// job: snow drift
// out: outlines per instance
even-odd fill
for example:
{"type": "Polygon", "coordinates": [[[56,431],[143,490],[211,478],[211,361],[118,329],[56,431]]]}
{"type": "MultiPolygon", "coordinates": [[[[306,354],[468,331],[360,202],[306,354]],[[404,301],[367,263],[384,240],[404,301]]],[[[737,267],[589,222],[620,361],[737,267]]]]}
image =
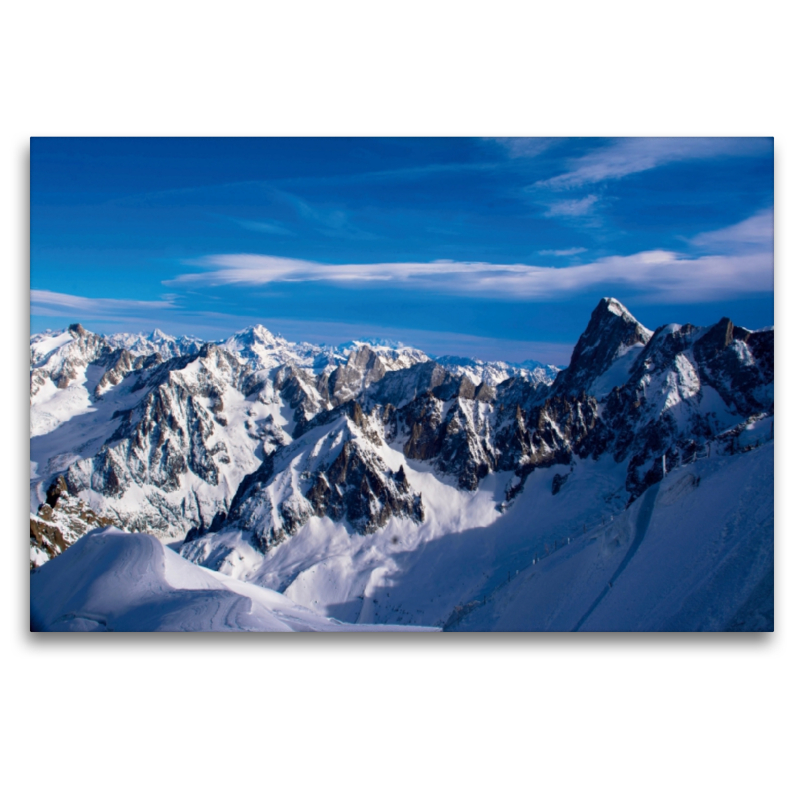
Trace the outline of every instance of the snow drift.
{"type": "Polygon", "coordinates": [[[50,561],[31,574],[31,627],[39,631],[259,631],[279,632],[302,631],[343,632],[432,630],[411,627],[350,625],[326,618],[298,606],[277,592],[243,583],[187,562],[152,536],[106,527],[87,534],[56,559],[50,561]]]}

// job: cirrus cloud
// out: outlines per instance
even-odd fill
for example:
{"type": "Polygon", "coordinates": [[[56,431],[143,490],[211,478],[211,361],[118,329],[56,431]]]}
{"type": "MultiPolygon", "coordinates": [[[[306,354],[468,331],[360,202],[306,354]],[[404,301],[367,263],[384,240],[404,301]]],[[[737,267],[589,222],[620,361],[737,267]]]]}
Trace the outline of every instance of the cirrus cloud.
{"type": "Polygon", "coordinates": [[[561,201],[550,204],[549,208],[544,214],[545,217],[578,217],[585,216],[591,213],[598,200],[596,195],[591,194],[583,198],[561,201]]]}
{"type": "Polygon", "coordinates": [[[742,249],[742,247],[772,249],[774,237],[774,210],[770,208],[762,211],[736,224],[717,230],[700,234],[689,240],[691,244],[701,247],[712,247],[718,249],[726,249],[731,248],[742,249]]]}
{"type": "Polygon", "coordinates": [[[560,268],[519,264],[495,264],[483,262],[434,261],[425,263],[330,264],[258,254],[225,254],[209,256],[194,263],[204,269],[200,272],[186,273],[163,283],[176,287],[196,285],[213,286],[233,285],[252,286],[280,283],[321,282],[353,287],[384,287],[416,289],[451,295],[471,295],[536,301],[564,298],[590,291],[624,290],[650,303],[703,302],[719,298],[773,291],[773,261],[771,252],[692,257],[665,250],[651,250],[630,255],[605,257],[584,264],[560,268]]]}
{"type": "Polygon", "coordinates": [[[32,316],[69,318],[75,321],[112,321],[124,326],[136,325],[154,327],[164,326],[165,321],[181,313],[182,307],[176,303],[177,295],[165,295],[159,300],[150,301],[121,298],[94,298],[31,288],[30,297],[30,312],[32,316]]]}
{"type": "Polygon", "coordinates": [[[745,137],[724,138],[720,137],[663,138],[655,137],[613,139],[610,144],[598,148],[570,161],[567,171],[536,183],[536,187],[560,190],[574,188],[620,178],[653,169],[669,163],[688,160],[738,156],[750,156],[763,155],[772,150],[772,139],[745,137]]]}
{"type": "Polygon", "coordinates": [[[128,313],[130,314],[177,308],[174,295],[165,296],[163,300],[149,301],[116,298],[92,298],[43,290],[31,289],[31,303],[32,313],[47,315],[71,313],[75,312],[89,316],[128,313]]]}
{"type": "Polygon", "coordinates": [[[573,256],[587,251],[587,248],[583,247],[572,247],[574,248],[560,249],[547,249],[538,251],[538,255],[549,255],[561,257],[573,256]]]}

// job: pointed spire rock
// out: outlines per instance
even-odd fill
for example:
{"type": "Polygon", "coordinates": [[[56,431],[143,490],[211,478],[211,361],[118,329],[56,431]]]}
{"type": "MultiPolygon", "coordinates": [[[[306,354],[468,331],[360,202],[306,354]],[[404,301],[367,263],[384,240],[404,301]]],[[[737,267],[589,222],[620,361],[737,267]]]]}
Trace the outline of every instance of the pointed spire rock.
{"type": "Polygon", "coordinates": [[[567,369],[559,373],[552,386],[554,394],[576,394],[587,389],[596,378],[604,373],[624,350],[637,344],[646,345],[653,333],[638,322],[622,303],[612,297],[604,297],[595,308],[585,329],[573,351],[570,363],[567,369]]]}

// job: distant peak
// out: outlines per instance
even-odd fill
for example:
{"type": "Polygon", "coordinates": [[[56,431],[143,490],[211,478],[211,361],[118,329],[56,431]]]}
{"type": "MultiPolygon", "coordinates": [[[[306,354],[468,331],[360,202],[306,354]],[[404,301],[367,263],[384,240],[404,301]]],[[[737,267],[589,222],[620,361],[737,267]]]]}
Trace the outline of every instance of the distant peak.
{"type": "Polygon", "coordinates": [[[400,349],[406,347],[403,343],[399,341],[387,338],[370,337],[360,340],[371,346],[375,346],[386,347],[394,349],[400,349]]]}
{"type": "Polygon", "coordinates": [[[256,339],[271,342],[277,338],[273,333],[261,324],[256,324],[240,331],[235,334],[235,338],[243,340],[254,340],[256,339]]]}
{"type": "Polygon", "coordinates": [[[401,342],[386,338],[370,337],[365,337],[349,341],[338,345],[337,348],[340,352],[346,352],[353,349],[358,349],[366,347],[372,348],[379,347],[398,350],[405,348],[405,345],[401,342]]]}

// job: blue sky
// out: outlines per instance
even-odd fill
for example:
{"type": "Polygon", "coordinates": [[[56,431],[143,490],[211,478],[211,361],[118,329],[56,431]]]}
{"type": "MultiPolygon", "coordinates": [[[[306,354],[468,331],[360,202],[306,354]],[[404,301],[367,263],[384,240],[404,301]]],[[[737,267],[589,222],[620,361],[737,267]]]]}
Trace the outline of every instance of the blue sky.
{"type": "Polygon", "coordinates": [[[773,139],[602,139],[332,138],[215,139],[35,138],[31,140],[31,330],[35,332],[76,322],[98,332],[152,330],[219,338],[258,322],[290,339],[334,343],[365,336],[391,337],[435,353],[565,364],[599,297],[614,295],[648,328],[668,322],[711,324],[724,315],[751,329],[773,325],[773,139]]]}

